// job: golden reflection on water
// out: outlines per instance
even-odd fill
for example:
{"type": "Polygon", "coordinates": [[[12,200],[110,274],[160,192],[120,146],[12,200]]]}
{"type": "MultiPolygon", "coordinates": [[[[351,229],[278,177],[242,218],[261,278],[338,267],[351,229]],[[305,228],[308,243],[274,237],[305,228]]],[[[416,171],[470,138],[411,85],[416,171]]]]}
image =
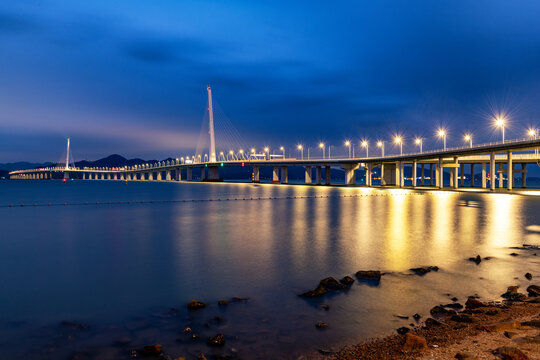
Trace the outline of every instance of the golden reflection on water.
{"type": "Polygon", "coordinates": [[[485,232],[486,236],[485,241],[492,247],[503,247],[513,243],[519,242],[518,236],[521,236],[523,230],[522,217],[522,211],[523,199],[522,197],[506,194],[490,194],[486,202],[487,207],[486,212],[487,220],[485,232]]]}
{"type": "Polygon", "coordinates": [[[407,202],[410,197],[399,193],[388,197],[388,208],[387,215],[388,223],[386,227],[386,244],[384,256],[385,267],[394,269],[397,268],[402,268],[406,266],[406,259],[408,258],[409,244],[408,229],[410,216],[407,211],[407,202]]]}

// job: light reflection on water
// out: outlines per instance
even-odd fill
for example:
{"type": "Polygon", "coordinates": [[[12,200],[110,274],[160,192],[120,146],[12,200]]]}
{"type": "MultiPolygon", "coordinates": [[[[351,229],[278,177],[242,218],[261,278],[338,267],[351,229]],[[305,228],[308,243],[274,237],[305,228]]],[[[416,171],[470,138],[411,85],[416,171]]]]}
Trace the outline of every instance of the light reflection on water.
{"type": "MultiPolygon", "coordinates": [[[[42,327],[70,318],[89,323],[93,329],[75,345],[61,344],[67,354],[94,341],[104,327],[113,324],[130,333],[133,348],[152,341],[160,342],[176,356],[210,350],[203,343],[177,342],[178,330],[188,325],[199,329],[204,337],[222,330],[243,358],[270,358],[312,351],[316,348],[330,347],[386,332],[410,322],[392,317],[396,313],[428,315],[430,306],[447,301],[446,292],[462,298],[475,293],[488,298],[495,297],[511,284],[527,285],[522,275],[527,271],[533,272],[539,260],[525,251],[517,258],[509,256],[509,247],[540,243],[540,235],[526,231],[525,227],[539,224],[540,198],[508,195],[446,192],[417,192],[409,190],[232,184],[117,183],[113,182],[37,182],[13,181],[0,184],[1,203],[55,202],[248,198],[279,197],[275,200],[243,200],[117,205],[20,208],[0,208],[2,239],[0,243],[0,347],[22,358],[33,358],[58,329],[53,327],[33,341],[35,352],[24,352],[18,344],[42,327]],[[295,295],[314,287],[322,277],[351,275],[359,269],[378,269],[388,272],[377,287],[356,283],[348,292],[313,301],[301,299],[295,295]],[[182,313],[173,325],[155,321],[150,314],[170,307],[179,307],[182,313]],[[197,314],[187,314],[183,306],[194,297],[215,305],[197,314]],[[215,301],[234,296],[251,297],[249,303],[218,310],[215,301]],[[436,264],[442,270],[422,277],[409,275],[408,268],[436,264]],[[201,325],[217,313],[226,319],[226,324],[205,329],[201,325]],[[145,319],[146,328],[139,332],[130,330],[134,316],[145,319]],[[495,257],[478,266],[465,259],[477,255],[495,257]],[[318,320],[330,324],[328,331],[318,331],[313,326],[318,320]],[[324,302],[330,304],[331,310],[327,312],[317,307],[324,302]],[[9,324],[24,321],[15,331],[9,324]]],[[[107,347],[107,353],[100,353],[100,358],[126,350],[107,347]]],[[[102,336],[100,345],[111,345],[102,336]]]]}

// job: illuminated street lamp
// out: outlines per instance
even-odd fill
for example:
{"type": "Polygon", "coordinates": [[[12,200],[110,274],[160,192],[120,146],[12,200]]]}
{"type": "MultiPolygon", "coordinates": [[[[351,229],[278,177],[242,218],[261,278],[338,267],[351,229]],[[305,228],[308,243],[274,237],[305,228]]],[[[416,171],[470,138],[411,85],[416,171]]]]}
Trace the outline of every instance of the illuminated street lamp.
{"type": "MultiPolygon", "coordinates": [[[[538,137],[538,129],[532,128],[531,127],[528,131],[529,136],[533,138],[535,141],[538,137]]],[[[535,155],[538,156],[538,149],[535,149],[535,155]]]]}
{"type": "Polygon", "coordinates": [[[285,159],[285,150],[283,146],[281,146],[280,149],[282,151],[283,155],[283,159],[285,159]]]}
{"type": "Polygon", "coordinates": [[[369,156],[369,145],[367,141],[365,140],[363,140],[361,144],[362,147],[366,148],[366,158],[370,157],[369,156]]]}
{"type": "Polygon", "coordinates": [[[232,150],[230,150],[229,153],[231,155],[231,159],[234,160],[234,151],[232,150]]]}
{"type": "Polygon", "coordinates": [[[471,134],[467,134],[464,136],[464,140],[469,142],[470,147],[472,148],[473,144],[472,146],[472,136],[471,134]]]}
{"type": "Polygon", "coordinates": [[[441,138],[443,138],[443,149],[446,150],[446,131],[443,129],[439,129],[438,132],[438,136],[441,138]]]}
{"type": "Polygon", "coordinates": [[[505,121],[504,117],[500,116],[499,115],[496,119],[495,117],[495,122],[496,126],[501,128],[502,132],[502,143],[504,143],[505,139],[505,127],[504,125],[505,121]]]}
{"type": "Polygon", "coordinates": [[[379,140],[377,143],[377,147],[381,148],[381,156],[384,157],[384,141],[379,140]]]}
{"type": "Polygon", "coordinates": [[[323,159],[325,159],[325,144],[321,142],[320,144],[319,142],[319,148],[321,148],[323,153],[323,159]]]}
{"type": "Polygon", "coordinates": [[[423,139],[419,137],[418,136],[415,140],[415,144],[419,146],[420,148],[420,153],[424,152],[423,151],[423,139]]]}
{"type": "Polygon", "coordinates": [[[348,148],[348,157],[351,158],[351,143],[348,139],[346,142],[345,140],[345,146],[349,147],[348,148]]]}
{"type": "Polygon", "coordinates": [[[394,139],[394,141],[395,143],[400,145],[400,155],[404,154],[403,153],[402,148],[403,142],[401,137],[400,136],[396,136],[394,139]]]}
{"type": "Polygon", "coordinates": [[[302,161],[304,159],[303,154],[303,147],[300,143],[297,147],[298,150],[301,151],[301,157],[302,161]]]}
{"type": "Polygon", "coordinates": [[[243,161],[244,159],[244,150],[242,149],[239,150],[240,156],[242,159],[243,161]]]}
{"type": "Polygon", "coordinates": [[[265,147],[264,150],[264,151],[266,154],[266,158],[268,161],[269,157],[269,149],[270,151],[269,147],[265,147]]]}

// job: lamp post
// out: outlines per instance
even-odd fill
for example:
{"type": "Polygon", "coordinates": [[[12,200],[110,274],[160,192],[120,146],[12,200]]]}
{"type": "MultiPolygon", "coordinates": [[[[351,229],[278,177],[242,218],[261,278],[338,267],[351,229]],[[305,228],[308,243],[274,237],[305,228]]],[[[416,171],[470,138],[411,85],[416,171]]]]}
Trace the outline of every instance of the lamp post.
{"type": "Polygon", "coordinates": [[[443,138],[443,149],[446,150],[446,133],[444,129],[439,129],[438,132],[438,136],[441,138],[443,138]]]}
{"type": "Polygon", "coordinates": [[[266,158],[268,161],[270,156],[269,153],[269,149],[270,151],[269,147],[265,147],[264,150],[264,151],[266,154],[266,158]]]}
{"type": "Polygon", "coordinates": [[[471,134],[467,134],[464,136],[464,140],[469,142],[469,146],[471,149],[473,145],[472,144],[472,136],[471,134]]]}
{"type": "Polygon", "coordinates": [[[505,127],[504,125],[505,121],[504,117],[500,116],[498,116],[495,120],[496,126],[501,128],[502,132],[502,142],[504,145],[505,139],[505,127]]]}
{"type": "MultiPolygon", "coordinates": [[[[534,128],[532,128],[528,130],[528,132],[529,136],[536,140],[538,136],[538,129],[534,128]]],[[[535,149],[535,155],[538,156],[538,149],[535,149]]]]}
{"type": "Polygon", "coordinates": [[[325,144],[321,142],[320,144],[319,142],[319,148],[321,148],[323,153],[323,159],[325,159],[325,144]]]}
{"type": "Polygon", "coordinates": [[[423,139],[418,137],[415,140],[415,144],[419,146],[420,149],[420,153],[424,152],[423,151],[423,139]]]}
{"type": "Polygon", "coordinates": [[[240,157],[243,161],[244,159],[244,150],[242,149],[239,150],[240,156],[240,157]]]}
{"type": "Polygon", "coordinates": [[[351,144],[350,140],[346,140],[348,141],[345,141],[345,146],[349,147],[348,148],[348,157],[351,158],[351,144]]]}
{"type": "Polygon", "coordinates": [[[300,143],[297,147],[298,150],[301,151],[301,159],[304,160],[303,151],[303,147],[300,143]]]}
{"type": "Polygon", "coordinates": [[[366,158],[369,158],[369,145],[367,141],[365,140],[363,140],[361,144],[362,147],[366,148],[366,158]]]}
{"type": "Polygon", "coordinates": [[[377,147],[381,148],[381,156],[384,157],[384,141],[379,140],[377,143],[377,147]]]}
{"type": "Polygon", "coordinates": [[[231,160],[235,160],[234,157],[234,151],[232,150],[230,150],[229,153],[231,156],[231,160]]]}
{"type": "Polygon", "coordinates": [[[285,159],[285,149],[282,145],[280,148],[281,152],[282,150],[283,155],[283,159],[285,159]]]}
{"type": "Polygon", "coordinates": [[[400,136],[396,136],[394,139],[394,142],[400,145],[400,155],[403,155],[402,147],[403,143],[402,138],[400,136]]]}

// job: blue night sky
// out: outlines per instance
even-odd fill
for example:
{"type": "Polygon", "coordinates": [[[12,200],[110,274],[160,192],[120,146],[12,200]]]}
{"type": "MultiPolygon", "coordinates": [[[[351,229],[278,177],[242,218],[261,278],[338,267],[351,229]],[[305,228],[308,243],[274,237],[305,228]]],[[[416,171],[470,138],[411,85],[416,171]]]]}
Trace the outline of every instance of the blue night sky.
{"type": "MultiPolygon", "coordinates": [[[[463,133],[471,130],[475,142],[500,140],[500,132],[492,127],[492,116],[500,110],[508,114],[507,138],[523,137],[530,126],[537,126],[540,107],[540,2],[531,1],[252,1],[178,1],[102,0],[84,1],[31,0],[0,2],[0,161],[58,161],[68,135],[72,138],[74,160],[96,159],[116,152],[128,157],[157,158],[194,154],[206,109],[206,84],[211,84],[223,127],[217,147],[225,151],[230,137],[247,146],[292,147],[301,141],[306,148],[323,140],[345,154],[344,139],[390,139],[394,133],[402,133],[406,140],[405,150],[413,152],[412,137],[422,135],[426,149],[441,146],[434,133],[440,124],[448,129],[448,146],[463,145],[463,133]]],[[[388,144],[387,152],[398,151],[388,144]]]]}

